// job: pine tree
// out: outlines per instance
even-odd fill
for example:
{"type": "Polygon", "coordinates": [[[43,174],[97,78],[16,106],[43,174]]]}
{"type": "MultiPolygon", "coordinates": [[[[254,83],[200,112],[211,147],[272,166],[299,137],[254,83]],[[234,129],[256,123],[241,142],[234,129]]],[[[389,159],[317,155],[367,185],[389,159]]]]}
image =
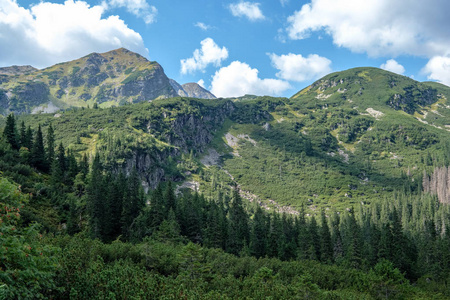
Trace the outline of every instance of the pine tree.
{"type": "Polygon", "coordinates": [[[309,253],[310,259],[316,259],[316,260],[320,259],[321,255],[320,248],[321,250],[321,246],[318,227],[317,222],[314,216],[312,216],[309,225],[309,235],[311,242],[309,253]]]}
{"type": "Polygon", "coordinates": [[[136,168],[133,169],[127,181],[127,186],[125,191],[125,195],[123,201],[121,220],[122,226],[122,232],[125,238],[129,238],[131,233],[130,229],[133,222],[145,205],[144,195],[138,174],[136,168]]]}
{"type": "Polygon", "coordinates": [[[258,258],[264,257],[266,253],[267,243],[267,236],[266,219],[263,211],[260,206],[258,206],[253,219],[252,228],[250,239],[250,251],[252,255],[258,258]]]}
{"type": "Polygon", "coordinates": [[[235,187],[233,193],[233,198],[229,212],[229,229],[227,251],[233,254],[238,255],[244,247],[249,241],[249,237],[248,216],[243,207],[242,200],[239,194],[239,191],[237,187],[235,187]]]}
{"type": "Polygon", "coordinates": [[[14,114],[10,113],[7,117],[6,122],[5,129],[4,127],[3,135],[8,143],[10,144],[13,149],[19,149],[19,137],[17,133],[17,131],[14,114]]]}
{"type": "Polygon", "coordinates": [[[297,225],[298,229],[298,250],[297,257],[300,259],[308,259],[309,257],[309,251],[311,243],[311,241],[309,233],[309,228],[305,218],[304,206],[302,206],[299,216],[297,225]]]}
{"type": "Polygon", "coordinates": [[[223,221],[221,207],[214,201],[210,201],[207,207],[207,215],[205,224],[203,232],[204,240],[204,246],[212,248],[222,248],[224,243],[223,228],[224,225],[222,223],[223,221]]]}
{"type": "Polygon", "coordinates": [[[166,210],[166,214],[167,216],[170,209],[171,209],[174,211],[176,211],[176,198],[173,189],[172,183],[173,182],[169,181],[166,187],[166,189],[164,195],[165,204],[166,210]]]}
{"type": "Polygon", "coordinates": [[[89,222],[91,234],[92,238],[96,238],[103,239],[104,237],[103,226],[106,213],[105,200],[105,190],[103,184],[102,167],[100,162],[100,158],[98,154],[96,154],[93,161],[90,174],[89,175],[88,184],[86,188],[87,192],[87,208],[89,216],[89,222]]]}
{"type": "Polygon", "coordinates": [[[46,161],[46,154],[44,146],[43,138],[40,124],[36,133],[31,151],[31,164],[37,169],[41,171],[45,171],[47,166],[46,161]]]}
{"type": "Polygon", "coordinates": [[[26,129],[24,121],[22,121],[21,124],[19,136],[20,145],[21,147],[25,147],[29,149],[31,149],[27,146],[29,146],[27,143],[26,129]]]}
{"type": "Polygon", "coordinates": [[[325,263],[332,263],[333,261],[333,247],[332,243],[331,236],[327,220],[324,209],[321,212],[321,224],[320,233],[321,251],[321,255],[320,260],[325,263]]]}
{"type": "Polygon", "coordinates": [[[160,183],[154,191],[153,191],[150,202],[151,208],[149,212],[150,214],[149,218],[151,219],[151,227],[156,230],[163,221],[165,218],[165,208],[163,194],[161,185],[160,183]]]}
{"type": "Polygon", "coordinates": [[[28,126],[26,131],[25,140],[25,144],[21,146],[24,146],[30,150],[32,149],[33,145],[33,132],[30,126],[28,126]]]}
{"type": "Polygon", "coordinates": [[[52,166],[55,154],[55,140],[54,131],[52,126],[50,122],[50,124],[48,128],[46,140],[47,144],[47,154],[46,161],[47,159],[47,164],[50,168],[52,166]]]}

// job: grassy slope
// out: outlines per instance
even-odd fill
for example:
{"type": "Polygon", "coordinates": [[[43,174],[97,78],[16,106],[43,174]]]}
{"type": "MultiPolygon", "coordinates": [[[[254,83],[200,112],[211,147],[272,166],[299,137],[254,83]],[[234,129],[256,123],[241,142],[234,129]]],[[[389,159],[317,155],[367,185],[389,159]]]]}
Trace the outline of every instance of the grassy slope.
{"type": "MultiPolygon", "coordinates": [[[[256,144],[243,137],[235,148],[240,156],[227,156],[222,167],[230,172],[243,189],[255,194],[266,200],[272,199],[281,204],[297,207],[305,203],[313,211],[318,207],[334,207],[341,210],[361,202],[367,203],[391,196],[393,191],[402,189],[413,190],[419,187],[424,168],[429,170],[436,164],[445,164],[445,154],[448,150],[449,133],[444,126],[449,123],[447,103],[450,88],[437,84],[419,83],[409,78],[374,68],[359,68],[329,75],[272,109],[269,131],[263,130],[264,121],[254,125],[233,123],[227,131],[235,136],[248,135],[256,144]],[[434,103],[427,105],[417,105],[413,115],[393,108],[386,103],[396,94],[403,95],[408,87],[419,90],[426,90],[430,86],[438,90],[434,103]],[[384,115],[374,117],[366,110],[380,112],[384,115]],[[313,150],[308,154],[305,150],[310,142],[313,150]],[[416,118],[425,119],[429,124],[420,123],[416,118]]],[[[242,104],[253,100],[241,100],[242,104]]],[[[413,101],[421,102],[419,97],[413,101]]]]}

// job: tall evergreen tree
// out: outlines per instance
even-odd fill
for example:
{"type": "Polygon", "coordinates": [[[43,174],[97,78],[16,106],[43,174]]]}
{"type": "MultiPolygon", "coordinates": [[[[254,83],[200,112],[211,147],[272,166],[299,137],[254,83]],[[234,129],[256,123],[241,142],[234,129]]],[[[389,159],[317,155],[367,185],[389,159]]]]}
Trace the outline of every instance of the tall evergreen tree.
{"type": "Polygon", "coordinates": [[[27,148],[31,151],[31,150],[33,146],[33,132],[30,126],[28,126],[26,132],[25,138],[25,142],[22,146],[26,147],[27,148]]]}
{"type": "Polygon", "coordinates": [[[257,258],[264,257],[266,253],[267,243],[267,235],[266,220],[265,215],[263,211],[260,206],[258,206],[253,219],[252,228],[250,239],[250,250],[251,254],[257,258]]]}
{"type": "Polygon", "coordinates": [[[47,166],[46,161],[46,154],[44,146],[43,137],[42,132],[40,124],[39,126],[34,139],[31,151],[31,164],[37,169],[41,171],[45,171],[47,166]]]}
{"type": "Polygon", "coordinates": [[[331,236],[327,220],[325,213],[325,212],[322,208],[321,215],[321,224],[320,233],[321,251],[321,255],[320,260],[325,263],[332,263],[333,261],[333,248],[331,236]]]}
{"type": "Polygon", "coordinates": [[[7,117],[6,122],[5,129],[4,127],[3,135],[8,143],[10,144],[13,149],[19,149],[19,137],[17,131],[15,118],[13,113],[10,113],[7,117]]]}
{"type": "Polygon", "coordinates": [[[240,195],[237,187],[235,187],[233,193],[233,198],[229,212],[229,229],[227,251],[233,254],[239,254],[244,247],[249,242],[249,237],[248,216],[244,209],[240,195]]]}
{"type": "Polygon", "coordinates": [[[314,216],[312,216],[309,225],[309,235],[311,242],[309,253],[310,257],[308,258],[319,260],[321,256],[321,251],[320,253],[321,247],[321,243],[319,235],[319,231],[318,227],[317,222],[314,216]]]}
{"type": "Polygon", "coordinates": [[[176,199],[171,181],[169,181],[166,187],[166,189],[164,195],[165,205],[166,211],[166,215],[168,215],[169,210],[172,209],[175,213],[176,209],[176,199]]]}
{"type": "Polygon", "coordinates": [[[122,232],[124,237],[129,238],[131,226],[133,222],[145,205],[145,200],[144,195],[138,174],[136,168],[133,169],[127,181],[127,186],[125,191],[125,195],[123,200],[121,221],[122,225],[122,232]]]}
{"type": "Polygon", "coordinates": [[[27,147],[25,148],[31,149],[28,146],[27,142],[26,129],[24,121],[22,121],[21,124],[19,135],[20,146],[23,147],[27,147]]]}
{"type": "Polygon", "coordinates": [[[91,167],[91,171],[89,175],[88,184],[86,188],[87,192],[87,208],[89,215],[89,222],[91,234],[92,237],[95,238],[103,239],[104,235],[103,228],[104,220],[106,216],[105,199],[105,189],[103,184],[102,167],[100,162],[100,158],[98,154],[96,154],[91,167]]]}
{"type": "Polygon", "coordinates": [[[156,230],[165,218],[165,211],[164,199],[161,184],[159,184],[155,190],[153,192],[151,196],[150,205],[151,205],[150,214],[149,218],[151,219],[151,227],[156,230]]]}
{"type": "Polygon", "coordinates": [[[47,156],[46,161],[47,159],[47,164],[50,168],[52,166],[55,155],[55,139],[54,132],[51,122],[48,128],[46,140],[47,144],[47,156]]]}

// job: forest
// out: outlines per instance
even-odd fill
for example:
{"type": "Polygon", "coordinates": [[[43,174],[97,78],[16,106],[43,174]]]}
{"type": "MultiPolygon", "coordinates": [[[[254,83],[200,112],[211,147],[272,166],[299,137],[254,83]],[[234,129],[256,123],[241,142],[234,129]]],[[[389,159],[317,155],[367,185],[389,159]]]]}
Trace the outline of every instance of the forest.
{"type": "MultiPolygon", "coordinates": [[[[55,144],[56,131],[50,123],[44,135],[40,125],[34,130],[11,114],[7,117],[0,143],[0,271],[0,299],[243,299],[450,299],[450,209],[431,188],[442,170],[423,175],[423,188],[400,189],[389,197],[368,205],[357,203],[344,211],[322,208],[315,215],[301,206],[298,215],[282,214],[243,200],[237,186],[219,186],[207,194],[186,191],[178,192],[173,181],[163,182],[145,194],[135,168],[127,175],[110,168],[100,150],[94,157],[78,156],[64,143],[55,144]]],[[[444,193],[447,187],[438,189],[444,193]]]]}

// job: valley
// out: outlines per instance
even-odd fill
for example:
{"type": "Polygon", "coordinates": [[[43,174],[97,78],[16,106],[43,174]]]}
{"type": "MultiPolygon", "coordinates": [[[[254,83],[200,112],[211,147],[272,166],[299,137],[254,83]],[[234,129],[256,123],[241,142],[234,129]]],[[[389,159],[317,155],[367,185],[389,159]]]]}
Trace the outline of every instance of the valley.
{"type": "Polygon", "coordinates": [[[0,277],[0,295],[28,298],[103,298],[107,293],[123,299],[128,292],[136,294],[207,299],[273,296],[276,300],[295,297],[332,299],[424,299],[431,294],[437,299],[448,299],[450,209],[449,205],[450,125],[450,88],[437,83],[423,82],[376,68],[356,68],[327,75],[289,98],[247,95],[233,98],[218,98],[195,84],[181,85],[166,77],[161,66],[125,49],[119,49],[107,53],[90,55],[42,70],[26,67],[1,68],[0,73],[1,126],[0,153],[2,219],[0,225],[3,242],[0,267],[6,270],[0,277]],[[27,273],[33,270],[37,284],[31,286],[27,273]],[[115,286],[110,286],[105,278],[114,278],[115,286]]]}

